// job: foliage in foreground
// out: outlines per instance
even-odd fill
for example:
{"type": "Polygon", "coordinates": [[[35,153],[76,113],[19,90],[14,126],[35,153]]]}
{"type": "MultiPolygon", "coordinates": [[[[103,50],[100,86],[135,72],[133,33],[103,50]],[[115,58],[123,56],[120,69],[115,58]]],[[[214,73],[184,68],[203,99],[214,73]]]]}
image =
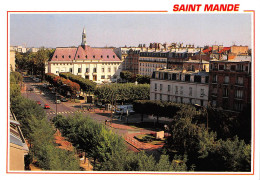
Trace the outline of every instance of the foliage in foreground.
{"type": "Polygon", "coordinates": [[[89,117],[85,117],[81,114],[77,114],[74,116],[67,117],[58,116],[58,119],[54,118],[53,121],[55,125],[69,141],[73,143],[74,146],[86,152],[88,156],[94,160],[94,169],[104,171],[187,171],[186,163],[186,159],[179,157],[170,162],[168,155],[162,155],[158,163],[153,156],[149,156],[143,152],[137,153],[127,151],[126,145],[122,138],[117,135],[103,125],[98,123],[94,121],[89,117]]]}
{"type": "Polygon", "coordinates": [[[54,130],[50,123],[47,121],[46,116],[42,108],[35,102],[31,100],[25,98],[21,95],[20,90],[20,85],[15,86],[15,82],[21,83],[22,82],[14,77],[11,73],[10,100],[11,107],[17,119],[20,122],[22,131],[30,146],[29,151],[30,158],[26,158],[31,160],[36,159],[39,167],[45,170],[53,170],[57,171],[64,170],[68,171],[73,170],[79,170],[79,160],[75,157],[75,153],[60,149],[57,146],[54,142],[54,130]],[[11,79],[16,79],[15,81],[11,79]]]}
{"type": "Polygon", "coordinates": [[[170,135],[167,141],[167,145],[170,152],[176,152],[172,154],[177,154],[182,155],[186,154],[189,158],[187,162],[187,166],[191,166],[195,165],[195,170],[198,171],[251,171],[251,148],[250,144],[246,144],[244,140],[240,140],[236,135],[232,138],[227,138],[226,140],[218,139],[216,133],[205,128],[204,124],[199,124],[194,120],[195,114],[191,113],[190,109],[184,108],[179,111],[173,119],[170,129],[171,137],[170,135]]]}

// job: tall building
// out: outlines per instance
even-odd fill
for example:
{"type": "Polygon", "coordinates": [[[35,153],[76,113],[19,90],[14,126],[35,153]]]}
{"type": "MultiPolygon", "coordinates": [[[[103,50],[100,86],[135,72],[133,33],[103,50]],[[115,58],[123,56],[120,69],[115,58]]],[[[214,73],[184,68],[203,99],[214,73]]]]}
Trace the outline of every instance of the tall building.
{"type": "Polygon", "coordinates": [[[231,60],[230,59],[222,60],[210,60],[210,69],[209,90],[209,99],[213,107],[220,107],[226,110],[238,111],[242,111],[245,107],[251,103],[251,56],[235,56],[237,57],[231,60]]]}
{"type": "Polygon", "coordinates": [[[57,47],[50,61],[47,62],[45,69],[45,73],[53,73],[57,75],[61,72],[70,72],[75,75],[79,75],[84,78],[94,81],[98,83],[113,81],[117,80],[120,76],[120,73],[122,69],[121,61],[114,52],[112,48],[93,48],[87,45],[87,38],[85,29],[84,27],[82,34],[82,41],[80,46],[76,47],[57,47]]]}

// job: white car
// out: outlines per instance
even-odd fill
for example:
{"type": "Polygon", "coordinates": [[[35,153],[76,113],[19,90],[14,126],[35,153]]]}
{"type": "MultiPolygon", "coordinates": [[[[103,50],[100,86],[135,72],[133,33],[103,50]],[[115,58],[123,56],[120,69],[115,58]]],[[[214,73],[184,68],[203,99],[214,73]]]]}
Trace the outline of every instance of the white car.
{"type": "Polygon", "coordinates": [[[118,114],[127,114],[128,111],[128,114],[131,114],[135,112],[133,109],[133,105],[119,105],[117,106],[116,107],[116,111],[114,111],[118,114]]]}

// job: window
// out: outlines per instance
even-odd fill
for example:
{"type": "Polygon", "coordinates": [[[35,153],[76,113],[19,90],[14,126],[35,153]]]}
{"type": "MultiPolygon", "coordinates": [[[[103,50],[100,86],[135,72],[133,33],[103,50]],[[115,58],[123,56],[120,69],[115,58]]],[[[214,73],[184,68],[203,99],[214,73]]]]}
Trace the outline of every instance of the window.
{"type": "Polygon", "coordinates": [[[85,58],[87,59],[88,56],[86,54],[85,58]]]}
{"type": "Polygon", "coordinates": [[[175,86],[175,94],[178,94],[178,86],[175,86]]]}
{"type": "Polygon", "coordinates": [[[223,91],[223,97],[228,97],[228,88],[224,88],[223,91]]]}
{"type": "Polygon", "coordinates": [[[72,72],[72,68],[69,68],[69,72],[73,73],[72,72]]]}
{"type": "Polygon", "coordinates": [[[217,75],[215,75],[217,74],[213,75],[213,79],[212,82],[215,83],[217,82],[217,75]]]}
{"type": "Polygon", "coordinates": [[[93,58],[95,58],[95,55],[93,55],[93,58]]]}
{"type": "Polygon", "coordinates": [[[111,68],[108,68],[108,72],[111,72],[111,68]]]}
{"type": "Polygon", "coordinates": [[[155,83],[154,85],[156,86],[154,88],[156,92],[157,90],[157,84],[155,83]]]}
{"type": "Polygon", "coordinates": [[[59,57],[57,56],[56,54],[55,58],[59,57]]]}
{"type": "Polygon", "coordinates": [[[160,94],[160,101],[162,101],[162,94],[160,94]]]}
{"type": "Polygon", "coordinates": [[[78,73],[81,73],[82,72],[80,67],[79,69],[78,67],[78,73]]]}
{"type": "Polygon", "coordinates": [[[101,79],[105,79],[105,75],[103,75],[102,74],[101,79]]]}
{"type": "Polygon", "coordinates": [[[192,96],[192,87],[189,87],[189,96],[192,96]]]}
{"type": "Polygon", "coordinates": [[[101,58],[103,58],[103,55],[101,55],[101,58]]]}
{"type": "Polygon", "coordinates": [[[64,55],[62,55],[62,58],[64,58],[64,55]]]}
{"type": "Polygon", "coordinates": [[[56,73],[59,73],[59,68],[56,68],[56,73]]]}
{"type": "Polygon", "coordinates": [[[109,58],[109,55],[107,55],[107,58],[109,58]]]}
{"type": "Polygon", "coordinates": [[[225,84],[228,84],[229,82],[229,76],[225,76],[224,81],[225,84]]]}
{"type": "Polygon", "coordinates": [[[241,99],[243,98],[243,90],[236,90],[235,93],[235,97],[241,99]]]}
{"type": "Polygon", "coordinates": [[[224,70],[224,65],[219,65],[219,70],[224,70]]]}
{"type": "Polygon", "coordinates": [[[115,68],[114,66],[114,72],[118,71],[117,70],[116,66],[115,68]]]}
{"type": "Polygon", "coordinates": [[[242,64],[238,64],[237,67],[237,71],[243,71],[243,65],[242,64]]]}
{"type": "Polygon", "coordinates": [[[86,73],[88,73],[89,72],[89,68],[86,68],[86,73]]]}
{"type": "Polygon", "coordinates": [[[167,99],[168,102],[172,100],[170,100],[170,94],[169,96],[168,94],[167,99]]]}
{"type": "Polygon", "coordinates": [[[80,55],[78,55],[78,58],[80,58],[80,55]]]}
{"type": "Polygon", "coordinates": [[[115,55],[113,55],[113,58],[115,58],[115,55]]]}
{"type": "Polygon", "coordinates": [[[168,92],[172,91],[171,90],[171,86],[169,84],[168,86],[168,92]]]}
{"type": "Polygon", "coordinates": [[[237,77],[237,84],[239,85],[243,85],[243,77],[237,77]]]}
{"type": "Polygon", "coordinates": [[[85,79],[89,79],[89,76],[87,75],[86,74],[85,79]]]}
{"type": "Polygon", "coordinates": [[[163,84],[160,84],[160,90],[161,92],[163,88],[163,84]]]}
{"type": "Polygon", "coordinates": [[[190,75],[185,75],[185,81],[189,82],[190,80],[190,75]]]}
{"type": "Polygon", "coordinates": [[[97,72],[96,68],[93,68],[93,73],[96,73],[97,72]]]}
{"type": "Polygon", "coordinates": [[[231,69],[230,67],[231,71],[235,71],[236,70],[236,66],[235,65],[231,65],[231,69]]]}
{"type": "Polygon", "coordinates": [[[238,102],[240,101],[236,102],[235,101],[234,108],[234,109],[238,111],[242,111],[243,110],[243,106],[242,102],[238,102]]]}
{"type": "Polygon", "coordinates": [[[201,96],[204,96],[205,95],[204,90],[205,89],[201,89],[200,92],[201,92],[201,96]]]}
{"type": "Polygon", "coordinates": [[[182,96],[183,92],[183,86],[181,86],[180,89],[180,93],[182,96]]]}
{"type": "Polygon", "coordinates": [[[102,70],[103,73],[105,71],[103,67],[102,70]]]}
{"type": "Polygon", "coordinates": [[[111,79],[111,75],[108,75],[108,79],[111,79]]]}

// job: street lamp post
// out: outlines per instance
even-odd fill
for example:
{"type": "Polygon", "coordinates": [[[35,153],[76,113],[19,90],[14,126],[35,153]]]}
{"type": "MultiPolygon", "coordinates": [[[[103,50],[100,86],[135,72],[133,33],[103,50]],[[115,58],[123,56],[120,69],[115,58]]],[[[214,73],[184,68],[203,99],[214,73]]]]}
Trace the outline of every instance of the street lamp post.
{"type": "Polygon", "coordinates": [[[126,112],[127,120],[127,125],[128,123],[128,117],[129,113],[128,108],[126,112]]]}

